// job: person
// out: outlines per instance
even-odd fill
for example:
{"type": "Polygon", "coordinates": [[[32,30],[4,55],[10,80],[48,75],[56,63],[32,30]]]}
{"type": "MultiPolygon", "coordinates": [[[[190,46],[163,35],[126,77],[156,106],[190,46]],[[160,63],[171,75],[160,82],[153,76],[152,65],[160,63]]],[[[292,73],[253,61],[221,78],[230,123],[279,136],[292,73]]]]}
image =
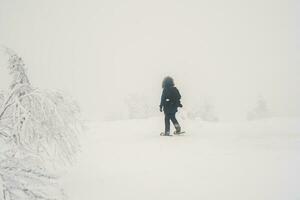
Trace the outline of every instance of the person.
{"type": "Polygon", "coordinates": [[[169,137],[170,133],[170,120],[171,120],[176,130],[173,134],[180,134],[181,132],[181,127],[178,122],[175,116],[176,112],[178,111],[178,107],[182,107],[182,105],[180,101],[181,97],[181,96],[178,90],[175,86],[174,81],[172,77],[167,76],[163,79],[162,86],[163,89],[161,97],[160,108],[160,112],[164,111],[165,119],[165,132],[161,134],[169,137]]]}

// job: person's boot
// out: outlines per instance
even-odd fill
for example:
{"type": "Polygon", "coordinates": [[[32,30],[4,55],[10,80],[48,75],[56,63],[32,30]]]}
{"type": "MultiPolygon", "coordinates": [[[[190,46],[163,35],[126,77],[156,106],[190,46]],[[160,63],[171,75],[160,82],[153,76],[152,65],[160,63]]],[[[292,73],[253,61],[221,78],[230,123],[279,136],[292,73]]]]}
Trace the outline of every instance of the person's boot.
{"type": "Polygon", "coordinates": [[[171,136],[169,131],[167,132],[163,132],[159,135],[164,136],[171,136]]]}
{"type": "Polygon", "coordinates": [[[180,134],[181,132],[181,128],[179,124],[176,124],[174,125],[176,130],[174,133],[175,134],[180,134]]]}

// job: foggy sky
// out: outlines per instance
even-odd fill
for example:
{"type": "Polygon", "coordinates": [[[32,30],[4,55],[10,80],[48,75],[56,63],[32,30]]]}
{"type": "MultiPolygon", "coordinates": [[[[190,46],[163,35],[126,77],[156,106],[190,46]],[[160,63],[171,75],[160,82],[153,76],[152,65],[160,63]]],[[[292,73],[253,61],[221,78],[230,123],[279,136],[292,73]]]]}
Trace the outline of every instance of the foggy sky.
{"type": "MultiPolygon", "coordinates": [[[[206,99],[214,103],[218,114],[224,119],[245,117],[246,112],[254,106],[258,96],[263,95],[274,115],[300,115],[299,69],[299,20],[299,2],[286,0],[213,0],[207,1],[185,0],[180,1],[170,0],[154,0],[150,1],[136,0],[87,0],[83,1],[65,0],[53,0],[49,1],[33,0],[20,1],[16,0],[0,0],[0,43],[15,50],[25,60],[31,82],[37,87],[62,90],[73,96],[80,104],[86,117],[99,119],[112,112],[123,112],[123,100],[128,94],[137,93],[143,94],[153,102],[154,107],[158,107],[161,90],[161,81],[166,74],[173,76],[177,86],[182,93],[184,106],[190,110],[198,102],[206,99]]],[[[1,65],[0,74],[1,90],[8,81],[5,69],[1,65]]]]}

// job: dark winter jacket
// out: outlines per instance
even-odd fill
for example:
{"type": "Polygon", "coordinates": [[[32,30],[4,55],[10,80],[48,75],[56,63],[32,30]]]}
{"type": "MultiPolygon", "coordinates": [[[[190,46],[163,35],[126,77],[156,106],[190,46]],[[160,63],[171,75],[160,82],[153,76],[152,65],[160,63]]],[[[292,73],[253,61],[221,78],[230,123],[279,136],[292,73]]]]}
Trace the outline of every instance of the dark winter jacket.
{"type": "Polygon", "coordinates": [[[167,113],[176,113],[178,107],[182,107],[181,103],[180,102],[181,96],[177,88],[172,86],[173,87],[168,87],[164,88],[162,93],[160,106],[161,110],[163,107],[164,112],[167,113]]]}

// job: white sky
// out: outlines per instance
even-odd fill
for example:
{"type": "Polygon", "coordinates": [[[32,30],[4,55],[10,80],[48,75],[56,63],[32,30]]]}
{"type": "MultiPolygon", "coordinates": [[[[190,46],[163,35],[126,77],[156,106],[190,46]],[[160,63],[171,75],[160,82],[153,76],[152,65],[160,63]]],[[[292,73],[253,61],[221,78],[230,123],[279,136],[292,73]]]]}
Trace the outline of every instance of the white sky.
{"type": "MultiPolygon", "coordinates": [[[[253,107],[258,95],[262,94],[275,114],[282,115],[300,115],[300,82],[299,51],[300,47],[299,36],[299,3],[295,0],[209,0],[204,1],[192,0],[153,0],[149,1],[139,0],[53,0],[49,1],[33,0],[20,1],[14,0],[0,0],[0,43],[13,49],[23,57],[28,67],[29,76],[33,84],[39,87],[64,90],[77,99],[87,117],[100,118],[110,112],[115,112],[122,107],[122,102],[125,96],[131,93],[143,93],[152,100],[155,107],[159,104],[161,79],[166,75],[173,75],[182,94],[184,106],[192,109],[192,105],[198,100],[209,99],[215,103],[217,111],[223,119],[244,117],[249,108],[253,107]]],[[[0,69],[0,85],[4,86],[8,77],[4,69],[0,69]]]]}

